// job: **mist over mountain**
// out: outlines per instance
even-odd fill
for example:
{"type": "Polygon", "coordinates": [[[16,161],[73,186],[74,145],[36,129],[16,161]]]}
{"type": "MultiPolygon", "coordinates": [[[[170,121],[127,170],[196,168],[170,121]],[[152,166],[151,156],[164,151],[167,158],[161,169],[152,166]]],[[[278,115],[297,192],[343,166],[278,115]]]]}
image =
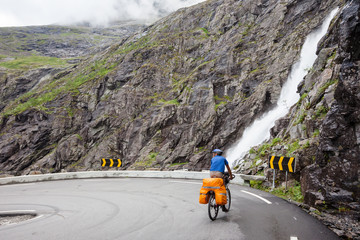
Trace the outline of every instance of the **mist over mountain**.
{"type": "Polygon", "coordinates": [[[20,0],[16,1],[10,0],[2,0],[0,11],[0,27],[40,25],[57,24],[65,25],[82,23],[84,22],[88,23],[92,26],[108,26],[112,21],[137,20],[146,23],[151,23],[160,18],[180,8],[186,7],[205,1],[203,0],[93,0],[89,1],[85,0],[79,0],[75,1],[69,0],[54,0],[50,1],[44,0],[20,0]]]}

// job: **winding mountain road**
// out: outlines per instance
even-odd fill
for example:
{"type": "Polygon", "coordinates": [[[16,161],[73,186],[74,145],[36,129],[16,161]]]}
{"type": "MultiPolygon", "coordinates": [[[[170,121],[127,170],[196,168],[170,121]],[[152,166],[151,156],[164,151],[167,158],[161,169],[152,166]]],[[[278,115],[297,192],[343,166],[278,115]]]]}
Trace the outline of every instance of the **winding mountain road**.
{"type": "Polygon", "coordinates": [[[4,240],[25,239],[53,239],[57,240],[64,239],[104,240],[109,239],[203,239],[290,240],[321,239],[331,240],[339,238],[318,221],[297,207],[275,196],[246,187],[235,185],[230,185],[232,196],[232,204],[230,212],[224,213],[220,211],[216,221],[211,221],[207,214],[207,205],[199,205],[198,198],[201,185],[201,180],[146,179],[124,178],[114,178],[110,179],[90,179],[32,183],[0,186],[0,213],[7,211],[36,213],[37,217],[20,223],[0,226],[0,239],[4,240]]]}

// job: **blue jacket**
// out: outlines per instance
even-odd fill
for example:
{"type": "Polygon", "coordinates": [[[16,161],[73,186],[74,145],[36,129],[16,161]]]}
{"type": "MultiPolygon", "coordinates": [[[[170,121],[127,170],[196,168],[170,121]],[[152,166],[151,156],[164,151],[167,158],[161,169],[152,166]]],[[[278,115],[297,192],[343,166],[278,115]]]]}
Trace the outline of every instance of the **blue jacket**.
{"type": "Polygon", "coordinates": [[[211,159],[211,166],[210,171],[218,171],[224,173],[225,169],[225,165],[227,165],[229,164],[227,160],[224,157],[220,156],[216,156],[211,159]]]}

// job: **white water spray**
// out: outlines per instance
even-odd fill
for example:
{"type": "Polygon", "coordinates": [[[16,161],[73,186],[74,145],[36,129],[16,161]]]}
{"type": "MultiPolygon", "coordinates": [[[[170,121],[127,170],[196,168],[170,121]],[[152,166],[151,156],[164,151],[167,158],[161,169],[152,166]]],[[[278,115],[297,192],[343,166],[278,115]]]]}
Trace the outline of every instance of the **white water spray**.
{"type": "Polygon", "coordinates": [[[275,108],[264,114],[258,119],[253,122],[248,128],[246,128],[240,140],[236,143],[228,150],[226,156],[230,166],[233,166],[236,161],[241,160],[244,156],[252,147],[260,144],[264,141],[269,139],[270,135],[270,129],[275,125],[275,121],[285,116],[288,112],[291,106],[295,104],[300,98],[298,94],[296,93],[298,85],[307,73],[307,69],[312,67],[317,57],[316,55],[317,45],[320,40],[326,33],[331,21],[338,11],[336,7],[325,20],[319,29],[309,34],[304,43],[300,55],[300,60],[292,66],[292,70],[286,82],[283,87],[275,108]]]}

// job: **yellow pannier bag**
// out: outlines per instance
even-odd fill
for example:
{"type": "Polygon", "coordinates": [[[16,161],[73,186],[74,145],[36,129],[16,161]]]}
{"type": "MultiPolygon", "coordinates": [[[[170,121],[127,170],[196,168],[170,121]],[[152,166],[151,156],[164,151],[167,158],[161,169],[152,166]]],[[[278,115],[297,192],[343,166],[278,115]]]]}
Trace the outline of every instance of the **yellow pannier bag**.
{"type": "Polygon", "coordinates": [[[216,204],[219,205],[223,205],[227,204],[227,201],[226,190],[225,186],[222,186],[221,188],[215,191],[215,196],[216,204]]]}
{"type": "Polygon", "coordinates": [[[213,187],[215,188],[210,190],[219,189],[216,187],[220,187],[224,185],[223,180],[222,178],[206,178],[204,179],[203,180],[203,186],[201,187],[205,188],[203,187],[209,188],[213,187]]]}
{"type": "Polygon", "coordinates": [[[223,179],[221,178],[205,178],[204,180],[203,178],[203,183],[202,187],[200,191],[199,202],[201,204],[207,204],[209,200],[208,197],[207,193],[212,190],[215,194],[215,199],[217,204],[220,205],[224,205],[227,203],[226,190],[226,189],[223,183],[223,179]]]}
{"type": "Polygon", "coordinates": [[[200,192],[199,201],[200,204],[207,204],[209,200],[209,198],[207,194],[208,190],[201,188],[200,192]]]}

